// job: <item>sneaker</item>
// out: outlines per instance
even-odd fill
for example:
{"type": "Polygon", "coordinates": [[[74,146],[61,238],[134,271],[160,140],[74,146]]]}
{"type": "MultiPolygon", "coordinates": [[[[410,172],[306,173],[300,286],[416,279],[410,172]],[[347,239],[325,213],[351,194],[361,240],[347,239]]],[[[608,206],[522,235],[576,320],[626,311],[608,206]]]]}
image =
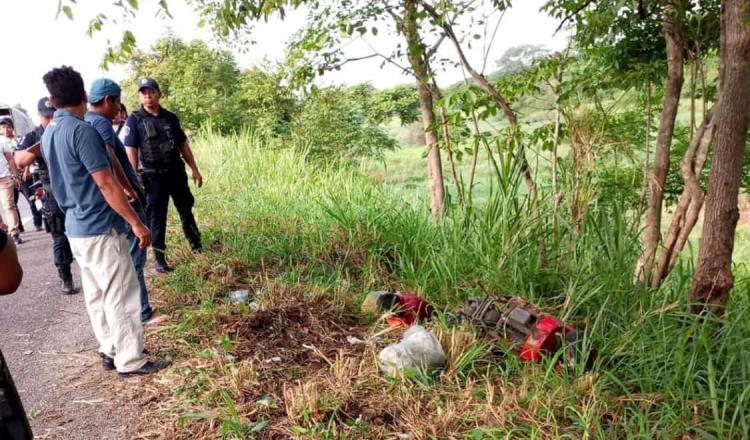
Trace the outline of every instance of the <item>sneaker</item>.
{"type": "Polygon", "coordinates": [[[24,242],[20,235],[16,235],[12,237],[16,245],[19,245],[23,243],[24,242]]]}
{"type": "Polygon", "coordinates": [[[41,226],[35,226],[35,228],[36,232],[40,232],[44,230],[43,226],[39,225],[41,226]]]}
{"type": "Polygon", "coordinates": [[[157,326],[166,322],[170,319],[167,315],[153,315],[147,320],[142,322],[144,327],[149,326],[157,326]]]}
{"type": "Polygon", "coordinates": [[[169,366],[170,364],[169,362],[161,361],[147,361],[143,366],[136,370],[128,372],[118,372],[118,375],[122,378],[128,378],[140,375],[147,375],[155,373],[169,366]]]}
{"type": "MultiPolygon", "coordinates": [[[[101,359],[101,363],[104,370],[108,371],[115,370],[116,368],[114,362],[114,358],[111,357],[103,353],[99,352],[99,355],[101,359]]],[[[148,355],[148,352],[145,348],[142,352],[144,355],[148,355]]]]}
{"type": "Polygon", "coordinates": [[[101,363],[104,370],[108,371],[115,370],[114,359],[114,358],[108,356],[103,353],[99,352],[99,355],[101,359],[101,363]]]}

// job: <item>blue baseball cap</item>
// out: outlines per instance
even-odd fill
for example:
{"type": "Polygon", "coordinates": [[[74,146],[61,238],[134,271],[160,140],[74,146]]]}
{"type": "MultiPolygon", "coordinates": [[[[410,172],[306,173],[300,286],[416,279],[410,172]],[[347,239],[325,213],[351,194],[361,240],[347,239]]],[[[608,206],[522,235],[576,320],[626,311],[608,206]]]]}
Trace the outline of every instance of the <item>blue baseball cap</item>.
{"type": "Polygon", "coordinates": [[[145,77],[141,79],[140,78],[138,85],[138,89],[139,93],[142,89],[146,88],[150,88],[155,90],[160,93],[160,89],[158,84],[156,80],[150,77],[145,77]]]}
{"type": "Polygon", "coordinates": [[[49,118],[53,117],[54,113],[56,109],[55,108],[50,101],[48,97],[42,97],[38,102],[37,109],[39,114],[44,117],[49,118]]]}
{"type": "Polygon", "coordinates": [[[111,79],[105,78],[101,78],[94,81],[91,86],[88,96],[89,103],[96,103],[102,101],[106,96],[115,97],[121,97],[121,89],[119,85],[111,79]]]}

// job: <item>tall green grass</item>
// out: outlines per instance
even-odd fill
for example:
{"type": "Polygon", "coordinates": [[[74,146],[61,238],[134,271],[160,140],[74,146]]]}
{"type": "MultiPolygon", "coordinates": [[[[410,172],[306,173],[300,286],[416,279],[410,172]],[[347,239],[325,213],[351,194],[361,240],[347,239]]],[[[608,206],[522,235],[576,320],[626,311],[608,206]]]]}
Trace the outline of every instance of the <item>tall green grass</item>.
{"type": "MultiPolygon", "coordinates": [[[[444,220],[431,219],[426,199],[404,199],[402,193],[377,184],[357,167],[346,164],[312,161],[290,149],[265,149],[251,131],[228,138],[204,132],[193,144],[205,171],[207,186],[197,192],[198,221],[207,226],[208,240],[220,239],[231,254],[251,266],[277,264],[279,278],[323,286],[344,286],[349,295],[360,296],[370,289],[395,288],[419,292],[440,308],[453,308],[469,296],[487,294],[521,294],[585,328],[587,342],[599,350],[592,393],[576,391],[575,378],[550,372],[538,377],[535,369],[517,365],[504,367],[506,374],[535,381],[535,393],[554,392],[563,386],[563,402],[557,408],[535,407],[537,418],[555,421],[560,437],[641,438],[675,438],[686,434],[706,438],[745,438],[750,430],[750,324],[748,317],[750,284],[740,276],[727,315],[722,319],[700,319],[689,312],[688,294],[693,260],[685,257],[658,292],[652,292],[633,284],[633,267],[639,251],[638,231],[633,229],[626,210],[616,202],[589,207],[582,232],[577,235],[561,215],[559,233],[552,234],[548,197],[541,195],[539,219],[522,188],[522,180],[510,161],[503,159],[485,203],[468,209],[452,209],[444,220]]],[[[518,426],[488,427],[488,432],[511,437],[517,432],[533,436],[536,428],[523,421],[518,426]]],[[[172,277],[181,289],[197,288],[192,279],[172,277]]]]}

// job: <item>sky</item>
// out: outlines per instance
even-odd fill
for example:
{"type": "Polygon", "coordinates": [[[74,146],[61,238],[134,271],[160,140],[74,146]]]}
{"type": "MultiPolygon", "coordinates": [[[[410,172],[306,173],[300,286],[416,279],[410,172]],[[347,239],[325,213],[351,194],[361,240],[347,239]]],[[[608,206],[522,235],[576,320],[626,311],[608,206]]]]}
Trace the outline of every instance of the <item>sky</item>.
{"type": "MultiPolygon", "coordinates": [[[[216,47],[221,47],[213,38],[209,29],[199,27],[200,16],[183,0],[168,0],[172,18],[157,17],[156,0],[140,0],[140,12],[134,17],[125,16],[112,0],[78,0],[73,9],[74,19],[70,20],[62,14],[56,18],[58,0],[3,0],[0,12],[5,38],[3,71],[0,82],[0,103],[11,105],[19,103],[29,110],[36,121],[35,102],[47,93],[41,77],[54,66],[70,65],[81,73],[87,86],[95,79],[104,76],[120,81],[127,77],[127,66],[111,66],[107,72],[99,67],[107,47],[118,41],[126,28],[135,34],[140,49],[147,49],[158,39],[170,33],[186,40],[201,39],[216,47]],[[102,31],[91,37],[86,35],[87,24],[97,13],[105,13],[110,20],[102,31]]],[[[503,16],[495,39],[489,52],[487,70],[491,72],[495,61],[509,48],[523,44],[543,45],[553,50],[561,50],[567,43],[567,36],[562,32],[555,34],[558,22],[538,11],[545,0],[520,0],[503,16]]],[[[232,49],[241,69],[282,61],[289,40],[305,23],[304,11],[290,13],[283,21],[276,17],[255,27],[252,37],[255,43],[241,52],[232,49]]],[[[388,64],[381,69],[381,59],[370,59],[346,64],[341,71],[329,73],[318,80],[319,85],[350,84],[369,82],[380,88],[411,81],[398,67],[388,64]]],[[[347,46],[346,54],[353,57],[372,54],[371,47],[388,54],[398,38],[381,31],[378,37],[355,41],[347,46]]],[[[461,80],[464,76],[459,68],[451,68],[438,74],[439,83],[448,84],[461,80]]],[[[467,54],[475,68],[481,66],[484,59],[481,39],[467,54]]],[[[455,49],[445,42],[437,56],[455,59],[455,49]]],[[[482,33],[482,28],[459,23],[457,29],[461,32],[482,33]]],[[[494,23],[500,19],[500,14],[494,13],[488,21],[494,23]]]]}

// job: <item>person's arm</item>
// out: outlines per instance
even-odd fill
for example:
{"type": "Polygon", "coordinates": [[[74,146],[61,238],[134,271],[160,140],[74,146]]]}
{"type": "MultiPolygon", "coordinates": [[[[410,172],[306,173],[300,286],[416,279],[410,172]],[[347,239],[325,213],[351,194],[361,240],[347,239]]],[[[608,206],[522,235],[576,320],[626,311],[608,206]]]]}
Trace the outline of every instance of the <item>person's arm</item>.
{"type": "Polygon", "coordinates": [[[109,169],[101,169],[90,174],[95,182],[109,206],[127,222],[131,225],[133,232],[139,240],[139,248],[144,249],[150,245],[151,239],[151,235],[149,230],[140,220],[138,216],[132,208],[122,188],[115,179],[115,177],[109,169]]]}
{"type": "Polygon", "coordinates": [[[22,280],[23,276],[23,270],[18,260],[16,250],[12,240],[8,239],[7,233],[0,231],[0,257],[0,295],[5,295],[10,294],[16,291],[22,280]]]}
{"type": "Polygon", "coordinates": [[[124,171],[120,162],[117,158],[114,151],[114,147],[110,144],[106,144],[107,150],[114,168],[115,175],[117,179],[124,191],[127,197],[131,200],[141,202],[136,192],[133,188],[124,171]]]}
{"type": "Polygon", "coordinates": [[[122,135],[123,137],[122,142],[125,147],[126,153],[133,169],[137,172],[139,170],[138,163],[138,149],[141,145],[141,141],[138,130],[138,124],[134,115],[130,115],[125,122],[122,135]]]}
{"type": "Polygon", "coordinates": [[[27,167],[34,163],[37,159],[41,157],[41,147],[39,143],[38,143],[27,149],[17,151],[14,156],[14,160],[17,167],[27,167]]]}
{"type": "Polygon", "coordinates": [[[184,159],[187,164],[191,169],[192,173],[192,178],[198,187],[201,187],[203,183],[203,178],[200,172],[196,163],[191,149],[187,141],[184,141],[181,147],[181,152],[184,159]]]}
{"type": "Polygon", "coordinates": [[[134,170],[138,170],[138,149],[135,147],[130,146],[126,146],[126,153],[131,164],[134,170]]]}

